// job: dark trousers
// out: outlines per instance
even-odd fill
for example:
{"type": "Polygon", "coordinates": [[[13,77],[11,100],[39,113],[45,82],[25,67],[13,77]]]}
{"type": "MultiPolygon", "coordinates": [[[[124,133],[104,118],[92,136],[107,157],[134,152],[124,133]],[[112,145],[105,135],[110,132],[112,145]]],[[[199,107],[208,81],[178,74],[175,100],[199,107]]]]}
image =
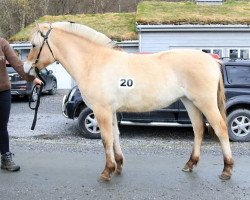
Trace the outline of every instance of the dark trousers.
{"type": "Polygon", "coordinates": [[[0,153],[2,154],[6,154],[4,153],[9,152],[9,137],[7,127],[9,119],[11,104],[11,95],[10,90],[6,90],[8,91],[4,91],[0,92],[0,153]]]}

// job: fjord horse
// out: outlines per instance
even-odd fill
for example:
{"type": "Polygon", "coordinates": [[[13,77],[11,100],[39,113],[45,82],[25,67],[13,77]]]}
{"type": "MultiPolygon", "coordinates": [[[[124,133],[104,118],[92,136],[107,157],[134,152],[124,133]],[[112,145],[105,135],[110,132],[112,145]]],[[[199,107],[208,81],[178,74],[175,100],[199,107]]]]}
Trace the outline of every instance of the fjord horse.
{"type": "Polygon", "coordinates": [[[45,23],[38,26],[34,31],[31,40],[33,46],[24,65],[26,71],[33,75],[35,66],[40,70],[55,61],[60,62],[70,75],[76,80],[85,103],[92,109],[99,125],[106,156],[106,164],[100,178],[105,181],[110,180],[113,172],[120,174],[122,170],[124,159],[119,140],[119,132],[117,124],[116,112],[146,112],[161,108],[166,107],[180,98],[187,110],[192,123],[194,134],[194,145],[190,158],[182,170],[191,172],[198,161],[200,156],[200,150],[204,132],[204,126],[203,113],[220,141],[224,159],[224,167],[220,179],[230,179],[232,172],[233,162],[226,123],[224,87],[219,63],[209,55],[197,50],[172,50],[158,53],[141,55],[137,54],[131,54],[115,50],[110,47],[110,40],[102,34],[88,27],[79,24],[67,22],[57,22],[51,24],[45,23]]]}

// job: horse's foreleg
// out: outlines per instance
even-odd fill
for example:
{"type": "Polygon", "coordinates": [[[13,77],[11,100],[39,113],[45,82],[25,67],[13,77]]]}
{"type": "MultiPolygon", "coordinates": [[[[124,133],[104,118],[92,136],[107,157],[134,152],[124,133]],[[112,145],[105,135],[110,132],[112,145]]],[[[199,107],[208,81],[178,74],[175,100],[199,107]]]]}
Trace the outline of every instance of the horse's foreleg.
{"type": "Polygon", "coordinates": [[[117,166],[116,170],[116,174],[121,174],[124,161],[124,157],[120,146],[119,136],[120,134],[118,127],[117,121],[117,117],[116,114],[113,114],[113,121],[112,126],[113,130],[114,142],[114,151],[115,159],[117,166]]]}
{"type": "Polygon", "coordinates": [[[112,130],[112,120],[113,114],[111,110],[100,107],[93,109],[100,129],[101,130],[101,134],[103,145],[105,150],[106,158],[106,164],[104,169],[102,173],[101,174],[100,180],[105,181],[109,181],[111,178],[112,173],[115,171],[116,167],[116,163],[114,158],[114,154],[113,143],[114,142],[112,130]]]}
{"type": "Polygon", "coordinates": [[[188,113],[190,119],[192,123],[194,134],[194,144],[193,148],[189,161],[187,162],[182,170],[186,172],[190,172],[193,170],[193,166],[197,164],[199,160],[200,156],[200,152],[201,146],[203,139],[204,132],[205,128],[205,124],[203,119],[201,111],[189,100],[186,98],[182,98],[184,99],[181,99],[188,113]]]}

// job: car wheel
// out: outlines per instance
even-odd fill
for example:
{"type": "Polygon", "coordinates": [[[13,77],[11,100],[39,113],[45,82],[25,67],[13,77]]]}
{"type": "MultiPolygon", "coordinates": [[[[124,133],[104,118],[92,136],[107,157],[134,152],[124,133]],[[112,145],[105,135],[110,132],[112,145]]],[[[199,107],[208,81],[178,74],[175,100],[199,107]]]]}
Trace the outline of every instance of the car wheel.
{"type": "Polygon", "coordinates": [[[87,138],[94,139],[101,139],[100,130],[93,112],[90,108],[86,107],[85,107],[81,112],[78,118],[78,126],[80,130],[82,135],[87,138]]]}
{"type": "Polygon", "coordinates": [[[56,94],[57,90],[57,84],[56,80],[53,80],[52,83],[52,88],[53,89],[49,90],[49,94],[52,95],[56,94]]]}
{"type": "Polygon", "coordinates": [[[228,115],[228,124],[229,138],[233,141],[243,142],[250,141],[250,111],[245,109],[239,109],[235,110],[228,115]]]}

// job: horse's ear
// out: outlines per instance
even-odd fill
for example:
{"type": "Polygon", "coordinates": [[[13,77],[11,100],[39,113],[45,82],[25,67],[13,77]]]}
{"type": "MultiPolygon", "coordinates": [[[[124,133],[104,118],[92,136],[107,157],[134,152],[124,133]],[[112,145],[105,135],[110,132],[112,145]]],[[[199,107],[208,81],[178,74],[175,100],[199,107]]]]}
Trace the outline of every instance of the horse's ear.
{"type": "Polygon", "coordinates": [[[39,23],[38,24],[36,20],[35,23],[37,31],[38,30],[40,30],[39,23]]]}

